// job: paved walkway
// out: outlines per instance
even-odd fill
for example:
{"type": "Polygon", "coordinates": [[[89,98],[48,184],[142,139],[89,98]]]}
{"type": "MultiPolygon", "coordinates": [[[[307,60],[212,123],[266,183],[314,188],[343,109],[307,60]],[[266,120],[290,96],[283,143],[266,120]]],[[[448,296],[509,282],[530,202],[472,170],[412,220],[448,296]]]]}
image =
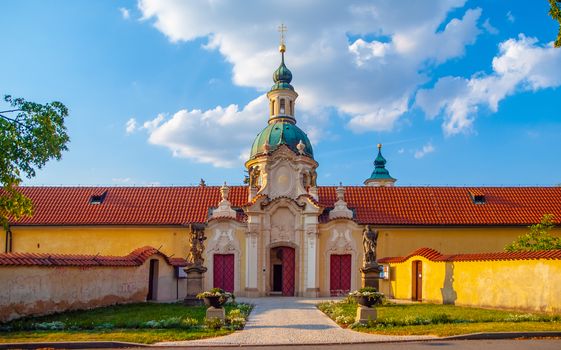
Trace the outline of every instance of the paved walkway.
{"type": "Polygon", "coordinates": [[[357,332],[339,327],[336,323],[316,308],[316,304],[324,299],[310,299],[290,297],[268,297],[254,299],[238,298],[239,302],[251,303],[255,306],[244,329],[226,336],[214,338],[192,341],[164,342],[156,345],[209,346],[230,345],[315,344],[326,343],[334,344],[410,340],[434,338],[427,336],[394,336],[376,335],[357,332]]]}

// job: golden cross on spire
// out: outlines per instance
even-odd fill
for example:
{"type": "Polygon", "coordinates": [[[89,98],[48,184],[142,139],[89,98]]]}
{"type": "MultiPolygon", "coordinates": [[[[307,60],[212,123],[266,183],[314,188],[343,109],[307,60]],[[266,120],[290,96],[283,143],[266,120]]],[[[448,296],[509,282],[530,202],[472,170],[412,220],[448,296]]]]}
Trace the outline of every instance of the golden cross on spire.
{"type": "Polygon", "coordinates": [[[282,22],[281,24],[278,28],[278,30],[281,34],[280,43],[281,45],[285,45],[285,32],[287,32],[287,28],[282,22]]]}

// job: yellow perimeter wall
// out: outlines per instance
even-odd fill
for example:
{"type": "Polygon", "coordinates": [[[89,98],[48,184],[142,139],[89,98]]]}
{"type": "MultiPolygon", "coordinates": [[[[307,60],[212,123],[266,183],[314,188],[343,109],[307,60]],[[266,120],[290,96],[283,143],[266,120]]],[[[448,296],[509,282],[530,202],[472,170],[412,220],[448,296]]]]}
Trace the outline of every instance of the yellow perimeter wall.
{"type": "Polygon", "coordinates": [[[402,263],[389,263],[391,275],[389,281],[381,281],[380,290],[388,295],[397,299],[412,299],[412,266],[414,261],[418,260],[422,261],[422,299],[429,302],[471,306],[527,310],[560,313],[561,307],[561,260],[550,260],[546,259],[532,260],[516,260],[453,262],[435,262],[420,256],[414,256],[402,263]]]}
{"type": "MultiPolygon", "coordinates": [[[[149,246],[156,248],[168,256],[187,257],[189,248],[190,229],[186,227],[172,226],[130,226],[109,225],[105,226],[11,226],[13,240],[12,251],[17,252],[72,254],[93,254],[123,256],[140,247],[149,246]]],[[[5,232],[3,232],[1,245],[5,247],[5,232]]]]}

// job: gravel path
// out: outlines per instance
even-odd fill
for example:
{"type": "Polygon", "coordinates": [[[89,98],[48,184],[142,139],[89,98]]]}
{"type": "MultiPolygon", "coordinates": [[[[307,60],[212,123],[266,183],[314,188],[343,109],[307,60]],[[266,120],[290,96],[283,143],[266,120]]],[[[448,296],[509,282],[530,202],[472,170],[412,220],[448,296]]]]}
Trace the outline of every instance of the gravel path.
{"type": "Polygon", "coordinates": [[[251,299],[243,298],[238,298],[239,302],[251,303],[255,306],[244,329],[229,335],[221,337],[191,341],[165,342],[156,344],[170,346],[177,345],[185,346],[218,345],[245,345],[300,344],[376,342],[434,338],[426,336],[390,336],[361,333],[341,328],[337,324],[316,308],[316,304],[325,299],[310,299],[291,297],[268,297],[251,299]]]}

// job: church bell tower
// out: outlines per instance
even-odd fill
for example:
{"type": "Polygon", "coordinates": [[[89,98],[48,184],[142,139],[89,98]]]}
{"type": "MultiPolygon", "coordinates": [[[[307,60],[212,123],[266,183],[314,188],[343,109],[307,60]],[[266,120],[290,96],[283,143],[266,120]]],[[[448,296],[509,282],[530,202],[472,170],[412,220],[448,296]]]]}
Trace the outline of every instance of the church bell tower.
{"type": "Polygon", "coordinates": [[[298,95],[291,84],[292,74],[285,64],[285,58],[286,46],[284,40],[284,26],[281,26],[281,42],[279,48],[281,55],[281,63],[273,75],[273,85],[267,95],[269,102],[269,113],[268,124],[256,137],[251,149],[250,158],[245,164],[249,174],[249,192],[248,197],[250,201],[261,193],[272,199],[279,197],[288,197],[294,199],[302,195],[308,194],[317,199],[316,169],[319,164],[314,160],[312,146],[306,134],[296,125],[295,110],[295,103],[298,95]]]}

